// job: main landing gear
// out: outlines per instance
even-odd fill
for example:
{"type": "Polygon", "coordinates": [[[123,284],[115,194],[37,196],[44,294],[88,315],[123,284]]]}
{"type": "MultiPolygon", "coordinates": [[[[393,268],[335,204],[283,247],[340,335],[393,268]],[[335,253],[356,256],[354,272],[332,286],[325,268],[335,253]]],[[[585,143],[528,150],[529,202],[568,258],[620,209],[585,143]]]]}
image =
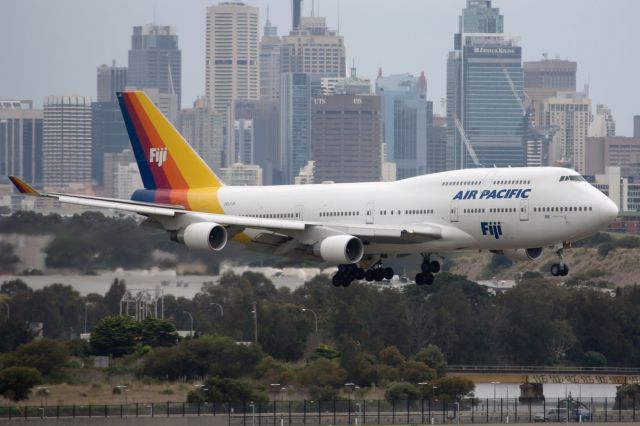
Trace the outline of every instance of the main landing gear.
{"type": "Polygon", "coordinates": [[[332,284],[336,287],[348,287],[353,280],[365,280],[369,282],[374,281],[381,281],[385,279],[390,280],[394,274],[394,270],[389,267],[383,267],[379,261],[369,269],[366,270],[355,264],[343,264],[338,266],[338,271],[332,278],[332,284]]]}
{"type": "Polygon", "coordinates": [[[563,251],[566,245],[567,244],[563,244],[555,248],[555,251],[559,258],[561,262],[556,263],[551,266],[550,271],[553,276],[567,276],[569,272],[569,268],[564,262],[563,251]]]}
{"type": "Polygon", "coordinates": [[[437,261],[431,261],[429,254],[423,254],[423,261],[421,265],[421,272],[416,275],[415,280],[416,284],[420,286],[423,285],[432,285],[434,281],[434,275],[440,271],[440,263],[437,261]]]}

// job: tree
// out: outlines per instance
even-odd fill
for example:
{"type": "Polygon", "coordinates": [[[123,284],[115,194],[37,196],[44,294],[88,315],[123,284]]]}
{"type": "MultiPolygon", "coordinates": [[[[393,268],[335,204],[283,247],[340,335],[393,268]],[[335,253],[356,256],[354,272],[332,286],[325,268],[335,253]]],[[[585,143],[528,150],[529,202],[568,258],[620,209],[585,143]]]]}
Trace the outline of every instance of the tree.
{"type": "Polygon", "coordinates": [[[437,377],[443,377],[446,373],[447,367],[447,363],[444,355],[438,346],[431,344],[419,350],[413,358],[417,361],[422,362],[436,371],[437,377]]]}
{"type": "Polygon", "coordinates": [[[436,379],[436,371],[423,362],[415,361],[410,360],[403,363],[399,370],[400,377],[404,380],[411,383],[417,383],[430,381],[436,379]]]}
{"type": "Polygon", "coordinates": [[[420,391],[414,384],[403,382],[398,383],[394,383],[389,386],[385,392],[385,397],[388,401],[399,400],[417,400],[420,396],[420,391]]]}
{"type": "Polygon", "coordinates": [[[444,377],[435,381],[434,385],[437,387],[437,394],[441,399],[452,400],[459,400],[471,394],[475,390],[475,385],[471,380],[460,377],[444,377]]]}
{"type": "Polygon", "coordinates": [[[549,335],[549,340],[547,344],[547,349],[549,352],[552,359],[557,362],[566,357],[566,352],[575,345],[577,341],[570,324],[567,320],[552,320],[548,335],[549,335]]]}
{"type": "Polygon", "coordinates": [[[15,246],[7,242],[0,241],[0,272],[14,272],[17,265],[20,261],[19,257],[15,254],[15,246]]]}
{"type": "Polygon", "coordinates": [[[9,367],[0,371],[0,394],[6,398],[10,399],[16,402],[27,399],[32,388],[36,385],[42,383],[42,377],[39,371],[32,367],[9,367]]]}
{"type": "Polygon", "coordinates": [[[119,357],[134,352],[136,344],[141,340],[141,329],[140,325],[136,320],[129,316],[109,316],[100,320],[92,332],[90,341],[94,354],[99,355],[119,357]]]}
{"type": "Polygon", "coordinates": [[[16,350],[16,355],[15,360],[17,366],[30,367],[37,369],[44,377],[60,370],[64,365],[68,358],[68,351],[66,345],[59,341],[47,338],[42,338],[19,346],[16,350]]]}
{"type": "Polygon", "coordinates": [[[0,287],[0,293],[5,294],[11,298],[15,297],[22,294],[30,294],[34,291],[23,281],[19,279],[15,280],[5,281],[0,287]]]}
{"type": "Polygon", "coordinates": [[[162,346],[172,346],[176,344],[179,337],[175,327],[171,322],[161,319],[148,317],[141,323],[142,341],[145,344],[153,347],[162,346]]]}
{"type": "Polygon", "coordinates": [[[259,402],[265,402],[269,400],[268,396],[263,386],[258,385],[254,385],[248,382],[235,379],[227,378],[212,377],[205,381],[204,392],[208,401],[229,401],[238,402],[242,401],[258,403],[259,402]]]}
{"type": "Polygon", "coordinates": [[[378,352],[378,361],[383,363],[392,367],[397,367],[404,363],[405,358],[395,346],[389,346],[384,348],[378,352]]]}
{"type": "Polygon", "coordinates": [[[584,353],[584,365],[592,367],[605,367],[607,364],[607,359],[602,353],[595,351],[588,351],[584,353]]]}
{"type": "Polygon", "coordinates": [[[108,311],[110,315],[118,315],[120,311],[120,303],[123,297],[126,292],[126,285],[125,281],[121,279],[115,278],[107,292],[104,297],[104,303],[106,304],[108,311]]]}
{"type": "MultiPolygon", "coordinates": [[[[0,323],[0,353],[13,351],[20,345],[28,342],[34,337],[24,322],[11,319],[0,323]]],[[[0,321],[4,321],[1,318],[0,321]]]]}

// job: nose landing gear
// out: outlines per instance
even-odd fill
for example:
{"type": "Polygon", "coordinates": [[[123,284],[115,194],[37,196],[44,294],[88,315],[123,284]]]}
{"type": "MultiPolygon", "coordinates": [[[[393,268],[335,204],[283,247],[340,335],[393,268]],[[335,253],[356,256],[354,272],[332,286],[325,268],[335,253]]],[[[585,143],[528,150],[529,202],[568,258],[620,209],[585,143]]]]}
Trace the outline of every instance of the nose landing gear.
{"type": "Polygon", "coordinates": [[[552,276],[567,276],[569,272],[569,266],[564,263],[563,250],[568,244],[564,243],[558,247],[555,247],[555,251],[561,261],[552,265],[550,269],[552,276]]]}

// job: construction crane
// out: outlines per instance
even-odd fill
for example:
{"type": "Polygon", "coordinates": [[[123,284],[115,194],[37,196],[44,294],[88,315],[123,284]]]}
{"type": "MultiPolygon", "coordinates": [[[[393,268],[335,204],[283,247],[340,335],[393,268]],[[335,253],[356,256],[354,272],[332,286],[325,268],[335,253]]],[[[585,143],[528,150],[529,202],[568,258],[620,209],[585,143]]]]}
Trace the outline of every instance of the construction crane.
{"type": "Polygon", "coordinates": [[[473,162],[476,167],[482,167],[482,165],[479,161],[471,142],[467,136],[465,131],[457,116],[454,113],[454,120],[456,128],[458,131],[471,158],[473,162]]]}

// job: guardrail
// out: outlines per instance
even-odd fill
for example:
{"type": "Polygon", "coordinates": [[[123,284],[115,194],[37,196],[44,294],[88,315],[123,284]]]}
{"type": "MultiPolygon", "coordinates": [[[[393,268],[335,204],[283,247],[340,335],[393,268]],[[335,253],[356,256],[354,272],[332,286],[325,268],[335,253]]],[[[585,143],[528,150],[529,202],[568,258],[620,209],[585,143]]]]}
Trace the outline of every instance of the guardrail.
{"type": "Polygon", "coordinates": [[[53,418],[57,419],[90,418],[131,418],[206,416],[218,416],[230,426],[269,426],[304,425],[377,424],[390,425],[394,424],[527,423],[536,421],[557,422],[631,422],[640,421],[640,412],[636,412],[636,398],[535,399],[531,398],[507,398],[487,399],[467,398],[459,401],[432,399],[402,400],[364,400],[360,399],[319,401],[275,401],[254,403],[249,401],[233,403],[227,402],[185,403],[177,402],[139,403],[112,405],[97,404],[77,405],[0,406],[0,421],[53,418]]]}
{"type": "Polygon", "coordinates": [[[631,374],[633,375],[640,374],[640,368],[632,367],[581,367],[559,366],[497,366],[487,365],[483,366],[473,365],[449,365],[446,371],[453,372],[468,372],[491,373],[558,373],[562,374],[566,373],[587,374],[631,374]]]}

